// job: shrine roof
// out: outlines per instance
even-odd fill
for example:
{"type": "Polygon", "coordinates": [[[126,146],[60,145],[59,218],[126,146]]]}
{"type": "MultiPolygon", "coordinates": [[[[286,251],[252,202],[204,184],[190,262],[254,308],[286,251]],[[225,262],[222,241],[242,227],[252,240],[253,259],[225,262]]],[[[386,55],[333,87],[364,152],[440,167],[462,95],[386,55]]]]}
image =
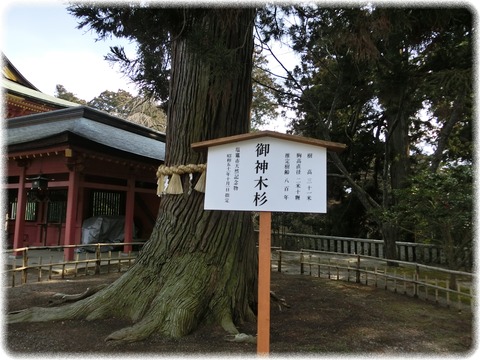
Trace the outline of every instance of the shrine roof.
{"type": "Polygon", "coordinates": [[[311,138],[295,135],[285,134],[268,130],[266,131],[260,131],[226,137],[194,143],[190,146],[194,149],[200,151],[205,150],[209,147],[253,139],[266,137],[270,137],[290,141],[312,145],[326,148],[331,151],[340,152],[346,148],[346,144],[311,138]]]}
{"type": "Polygon", "coordinates": [[[165,134],[137,124],[110,115],[104,112],[85,106],[77,106],[64,109],[7,119],[7,124],[4,134],[9,151],[13,148],[17,149],[28,148],[45,144],[45,140],[60,139],[62,134],[70,134],[87,140],[91,143],[151,159],[163,161],[165,156],[165,134]]]}
{"type": "Polygon", "coordinates": [[[9,93],[23,97],[29,98],[40,102],[46,104],[54,105],[58,107],[76,107],[81,105],[49,95],[25,86],[11,80],[2,77],[2,88],[6,89],[9,93]]]}
{"type": "Polygon", "coordinates": [[[20,72],[10,61],[2,52],[1,58],[2,56],[2,61],[3,65],[2,67],[3,77],[10,80],[23,86],[34,90],[39,91],[34,85],[23,76],[20,72]]]}

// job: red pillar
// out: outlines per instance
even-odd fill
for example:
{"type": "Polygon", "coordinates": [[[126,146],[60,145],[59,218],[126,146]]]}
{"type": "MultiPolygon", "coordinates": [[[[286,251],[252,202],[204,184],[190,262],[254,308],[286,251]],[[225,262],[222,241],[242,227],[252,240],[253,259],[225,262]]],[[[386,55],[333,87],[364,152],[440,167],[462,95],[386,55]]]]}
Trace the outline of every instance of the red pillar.
{"type": "MultiPolygon", "coordinates": [[[[130,243],[133,241],[134,219],[135,185],[135,179],[133,175],[129,175],[127,182],[126,203],[125,217],[124,238],[124,243],[130,243]]],[[[127,253],[132,251],[132,245],[130,244],[124,246],[124,252],[127,253]]]]}
{"type": "MultiPolygon", "coordinates": [[[[25,226],[25,216],[26,210],[27,196],[25,188],[26,172],[26,166],[22,166],[22,171],[19,177],[19,183],[17,199],[17,208],[15,222],[15,226],[13,244],[13,249],[15,249],[23,247],[24,232],[25,226]]],[[[13,255],[17,255],[16,251],[13,255]]]]}
{"type": "MultiPolygon", "coordinates": [[[[66,215],[65,232],[65,238],[64,245],[71,245],[75,244],[76,232],[77,215],[78,203],[78,194],[79,176],[74,167],[69,172],[68,188],[67,203],[66,215]]],[[[64,250],[64,260],[74,260],[74,249],[66,247],[64,250]]]]}

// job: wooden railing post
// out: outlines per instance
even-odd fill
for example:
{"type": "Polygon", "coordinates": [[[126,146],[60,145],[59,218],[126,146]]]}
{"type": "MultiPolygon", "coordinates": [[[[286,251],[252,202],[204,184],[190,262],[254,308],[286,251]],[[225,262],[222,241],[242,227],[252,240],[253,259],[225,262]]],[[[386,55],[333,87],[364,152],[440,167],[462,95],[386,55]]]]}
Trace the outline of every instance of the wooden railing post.
{"type": "Polygon", "coordinates": [[[282,266],[282,251],[280,251],[282,250],[278,251],[278,262],[277,271],[280,272],[281,272],[282,266]]]}
{"type": "Polygon", "coordinates": [[[357,255],[356,272],[356,283],[360,283],[360,255],[357,255]]]}
{"type": "Polygon", "coordinates": [[[101,249],[100,244],[97,244],[96,247],[96,252],[95,273],[96,275],[100,274],[101,260],[101,249]]]}
{"type": "Polygon", "coordinates": [[[418,283],[420,272],[420,270],[418,264],[415,265],[414,282],[414,298],[418,298],[418,283]]]}
{"type": "Polygon", "coordinates": [[[29,249],[25,248],[22,253],[23,259],[22,263],[23,268],[22,273],[22,284],[26,284],[27,283],[28,271],[28,250],[29,249]]]}
{"type": "Polygon", "coordinates": [[[311,277],[312,273],[312,254],[310,253],[308,258],[309,264],[309,274],[311,277]]]}
{"type": "Polygon", "coordinates": [[[304,259],[303,252],[301,252],[300,255],[300,272],[303,276],[304,272],[304,259]]]}
{"type": "Polygon", "coordinates": [[[15,287],[15,282],[16,266],[16,256],[13,256],[12,275],[12,287],[15,287]]]}

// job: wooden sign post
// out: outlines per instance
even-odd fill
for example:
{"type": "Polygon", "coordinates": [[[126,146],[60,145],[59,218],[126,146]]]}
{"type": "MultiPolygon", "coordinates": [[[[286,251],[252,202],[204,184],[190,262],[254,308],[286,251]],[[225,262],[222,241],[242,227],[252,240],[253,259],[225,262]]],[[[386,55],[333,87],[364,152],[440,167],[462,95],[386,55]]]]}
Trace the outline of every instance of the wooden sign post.
{"type": "Polygon", "coordinates": [[[253,211],[260,213],[259,231],[258,313],[257,318],[257,354],[267,355],[270,350],[270,284],[271,262],[271,211],[292,212],[325,213],[327,204],[326,185],[326,150],[341,151],[347,147],[343,144],[268,131],[263,131],[216,139],[192,144],[192,148],[199,150],[208,149],[205,200],[204,208],[208,210],[253,211]]]}
{"type": "Polygon", "coordinates": [[[258,276],[258,303],[257,326],[257,353],[263,355],[269,353],[270,343],[270,291],[271,259],[271,212],[259,212],[259,253],[258,276]]]}

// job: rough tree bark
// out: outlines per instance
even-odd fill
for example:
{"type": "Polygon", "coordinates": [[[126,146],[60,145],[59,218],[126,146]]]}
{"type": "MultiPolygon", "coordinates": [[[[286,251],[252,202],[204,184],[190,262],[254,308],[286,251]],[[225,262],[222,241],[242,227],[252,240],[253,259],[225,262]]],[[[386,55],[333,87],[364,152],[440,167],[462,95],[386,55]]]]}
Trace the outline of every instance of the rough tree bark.
{"type": "MultiPolygon", "coordinates": [[[[238,333],[235,324],[254,319],[257,259],[253,227],[250,213],[209,211],[203,211],[204,195],[194,191],[189,194],[185,191],[183,195],[166,195],[162,197],[155,228],[133,267],[117,281],[89,298],[57,308],[31,309],[8,316],[8,322],[60,320],[81,318],[92,320],[116,316],[131,319],[134,325],[112,333],[106,340],[138,341],[157,331],[176,338],[192,332],[201,322],[218,322],[231,334],[238,333]]],[[[251,81],[254,9],[216,9],[191,16],[186,26],[197,30],[195,42],[179,33],[173,40],[172,55],[172,71],[168,120],[166,165],[197,164],[206,162],[206,155],[192,152],[190,143],[248,132],[251,97],[251,81]]],[[[184,176],[184,189],[188,187],[188,176],[184,176]]]]}

